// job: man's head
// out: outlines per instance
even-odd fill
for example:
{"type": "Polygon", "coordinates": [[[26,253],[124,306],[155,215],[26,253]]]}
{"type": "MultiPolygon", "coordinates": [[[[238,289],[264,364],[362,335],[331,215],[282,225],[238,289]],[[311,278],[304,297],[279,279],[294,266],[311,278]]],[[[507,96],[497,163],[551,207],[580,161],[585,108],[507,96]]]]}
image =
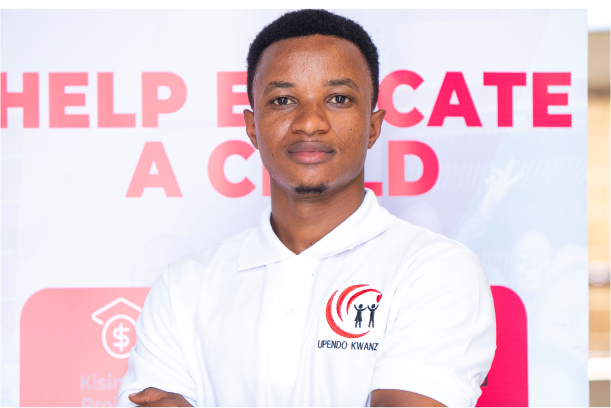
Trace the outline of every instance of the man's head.
{"type": "Polygon", "coordinates": [[[385,111],[373,112],[377,98],[378,80],[378,59],[377,52],[367,33],[355,22],[322,10],[303,10],[285,14],[262,30],[251,45],[248,58],[248,93],[253,112],[244,110],[247,133],[253,144],[260,152],[262,160],[272,179],[272,190],[279,188],[288,194],[304,197],[315,197],[340,191],[351,185],[363,184],[363,169],[367,149],[371,148],[379,135],[385,111]]]}
{"type": "Polygon", "coordinates": [[[250,104],[254,109],[254,102],[252,92],[253,82],[256,70],[262,54],[273,43],[286,39],[311,36],[316,34],[337,37],[351,42],[360,50],[368,66],[373,88],[371,105],[373,110],[377,102],[379,86],[379,58],[377,48],[366,31],[357,23],[349,19],[324,10],[315,10],[308,9],[286,13],[262,29],[250,45],[247,60],[247,92],[250,104]]]}

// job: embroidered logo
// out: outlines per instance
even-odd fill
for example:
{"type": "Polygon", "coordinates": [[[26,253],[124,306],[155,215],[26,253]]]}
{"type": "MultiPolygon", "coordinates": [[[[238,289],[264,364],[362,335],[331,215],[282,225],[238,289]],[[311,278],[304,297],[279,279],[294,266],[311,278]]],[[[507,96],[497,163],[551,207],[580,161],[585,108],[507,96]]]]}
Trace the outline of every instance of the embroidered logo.
{"type": "Polygon", "coordinates": [[[329,299],[326,308],[326,319],[331,329],[337,334],[343,337],[350,338],[359,338],[367,334],[374,327],[375,311],[379,308],[379,303],[382,297],[382,293],[366,284],[361,284],[348,287],[338,295],[339,290],[336,290],[329,299]],[[366,328],[362,327],[363,317],[369,311],[369,319],[366,332],[362,331],[366,328]],[[354,327],[352,327],[352,319],[354,322],[354,327]]]}

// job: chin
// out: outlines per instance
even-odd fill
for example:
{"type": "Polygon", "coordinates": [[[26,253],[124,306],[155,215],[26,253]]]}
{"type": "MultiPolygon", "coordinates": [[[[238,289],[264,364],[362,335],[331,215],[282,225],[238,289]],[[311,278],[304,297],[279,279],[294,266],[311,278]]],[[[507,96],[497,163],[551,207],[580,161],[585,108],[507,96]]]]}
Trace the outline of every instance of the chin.
{"type": "Polygon", "coordinates": [[[321,183],[317,185],[309,185],[301,184],[294,188],[294,190],[297,194],[304,195],[316,195],[324,193],[328,189],[328,185],[325,183],[321,183]]]}

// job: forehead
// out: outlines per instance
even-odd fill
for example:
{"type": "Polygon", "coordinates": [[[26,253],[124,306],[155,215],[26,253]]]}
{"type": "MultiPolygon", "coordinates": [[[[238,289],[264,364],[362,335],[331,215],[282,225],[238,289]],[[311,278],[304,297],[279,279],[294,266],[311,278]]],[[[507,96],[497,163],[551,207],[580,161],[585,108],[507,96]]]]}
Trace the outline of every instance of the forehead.
{"type": "Polygon", "coordinates": [[[372,86],[366,86],[367,83],[371,84],[371,80],[368,65],[359,48],[350,41],[336,37],[321,35],[312,35],[314,36],[291,38],[275,42],[265,49],[260,58],[254,80],[254,85],[261,81],[286,80],[290,79],[294,82],[306,81],[321,77],[325,79],[350,78],[359,84],[364,89],[368,89],[372,86]]]}

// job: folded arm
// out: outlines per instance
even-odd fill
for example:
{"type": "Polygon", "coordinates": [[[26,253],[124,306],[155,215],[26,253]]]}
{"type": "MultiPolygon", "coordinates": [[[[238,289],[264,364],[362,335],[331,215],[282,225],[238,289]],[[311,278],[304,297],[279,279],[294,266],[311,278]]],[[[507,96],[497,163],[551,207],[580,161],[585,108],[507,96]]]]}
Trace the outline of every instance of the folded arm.
{"type": "Polygon", "coordinates": [[[433,399],[417,393],[402,390],[384,389],[379,389],[371,392],[370,406],[373,407],[444,407],[446,406],[433,399]]]}
{"type": "Polygon", "coordinates": [[[147,389],[151,389],[174,395],[178,395],[191,405],[195,404],[196,396],[196,385],[188,370],[179,338],[179,334],[176,325],[172,300],[168,286],[168,269],[166,268],[151,289],[144,305],[143,310],[136,324],[137,340],[135,345],[130,352],[127,373],[123,378],[119,392],[119,406],[147,405],[161,394],[155,391],[141,392],[147,389]],[[130,398],[132,394],[140,395],[136,399],[130,398]]]}

